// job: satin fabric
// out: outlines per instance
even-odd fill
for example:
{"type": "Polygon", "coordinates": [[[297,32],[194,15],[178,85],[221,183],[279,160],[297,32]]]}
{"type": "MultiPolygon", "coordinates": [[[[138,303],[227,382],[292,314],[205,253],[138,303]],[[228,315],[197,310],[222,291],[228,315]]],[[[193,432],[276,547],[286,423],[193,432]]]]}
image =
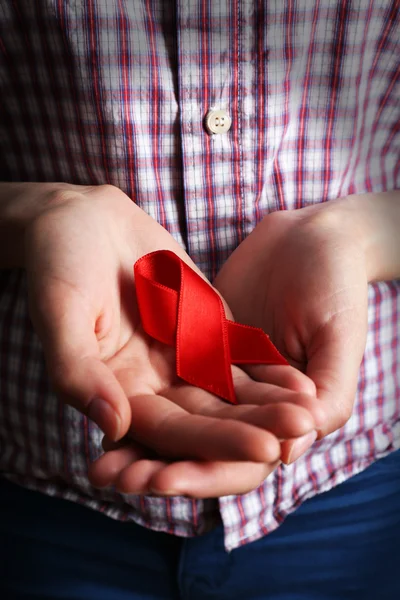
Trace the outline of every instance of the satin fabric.
{"type": "Polygon", "coordinates": [[[166,250],[160,250],[146,255],[137,261],[134,268],[137,298],[142,324],[146,333],[160,342],[176,347],[176,363],[177,375],[187,382],[215,394],[232,403],[236,403],[231,370],[231,364],[288,364],[264,332],[260,329],[240,324],[227,320],[221,298],[209,284],[174,253],[166,250]]]}

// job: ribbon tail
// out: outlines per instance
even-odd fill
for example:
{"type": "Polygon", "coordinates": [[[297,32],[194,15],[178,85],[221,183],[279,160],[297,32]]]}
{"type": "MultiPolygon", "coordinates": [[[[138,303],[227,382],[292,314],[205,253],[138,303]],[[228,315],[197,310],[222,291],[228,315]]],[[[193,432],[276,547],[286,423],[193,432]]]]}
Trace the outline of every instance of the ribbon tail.
{"type": "Polygon", "coordinates": [[[282,365],[288,365],[287,361],[280,353],[271,341],[267,334],[261,329],[229,321],[228,322],[228,329],[231,358],[233,364],[259,364],[282,365]]]}

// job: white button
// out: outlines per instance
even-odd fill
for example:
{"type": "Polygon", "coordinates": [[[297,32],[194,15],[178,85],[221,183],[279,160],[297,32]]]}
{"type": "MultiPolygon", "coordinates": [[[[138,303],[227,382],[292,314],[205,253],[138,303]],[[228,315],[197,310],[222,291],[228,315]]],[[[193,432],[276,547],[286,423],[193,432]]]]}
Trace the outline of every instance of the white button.
{"type": "Polygon", "coordinates": [[[205,118],[205,128],[209,134],[217,134],[226,133],[231,127],[232,122],[231,118],[228,113],[224,110],[210,110],[207,114],[205,118]]]}

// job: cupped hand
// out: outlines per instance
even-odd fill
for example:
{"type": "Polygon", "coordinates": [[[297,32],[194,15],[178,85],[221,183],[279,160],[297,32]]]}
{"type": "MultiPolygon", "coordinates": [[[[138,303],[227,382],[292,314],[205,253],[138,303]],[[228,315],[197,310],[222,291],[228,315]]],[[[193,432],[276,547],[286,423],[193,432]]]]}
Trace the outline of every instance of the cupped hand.
{"type": "MultiPolygon", "coordinates": [[[[175,373],[175,357],[172,349],[149,338],[141,328],[133,280],[133,265],[138,258],[154,250],[170,249],[195,268],[184,251],[164,229],[135,205],[117,188],[106,186],[91,188],[67,186],[29,226],[26,235],[26,264],[31,315],[43,345],[49,373],[59,397],[93,419],[110,439],[117,440],[126,435],[132,442],[131,450],[142,447],[148,457],[148,474],[138,482],[143,462],[135,460],[122,464],[117,450],[105,456],[92,468],[92,481],[98,484],[115,483],[124,491],[155,491],[163,493],[181,484],[182,493],[194,493],[198,495],[218,495],[222,489],[215,485],[221,479],[196,477],[196,486],[186,485],[194,468],[201,470],[206,460],[209,469],[221,469],[218,464],[225,461],[235,468],[241,462],[260,463],[258,478],[276,465],[280,457],[279,439],[304,436],[315,427],[308,408],[311,400],[298,376],[292,368],[269,367],[267,383],[257,383],[239,369],[234,369],[235,384],[240,406],[231,406],[214,396],[178,380],[175,373]]],[[[247,482],[230,476],[226,478],[225,493],[240,491],[247,482]]]]}
{"type": "MultiPolygon", "coordinates": [[[[359,368],[365,348],[367,328],[367,274],[365,254],[353,212],[347,210],[346,199],[292,211],[277,212],[269,214],[232,254],[219,273],[214,284],[229,304],[236,320],[260,327],[270,335],[273,342],[292,365],[305,373],[316,386],[317,396],[315,417],[320,438],[344,425],[351,415],[356,391],[359,368]]],[[[247,371],[256,379],[258,366],[247,371]]],[[[285,452],[290,452],[292,444],[285,444],[285,452]]]]}

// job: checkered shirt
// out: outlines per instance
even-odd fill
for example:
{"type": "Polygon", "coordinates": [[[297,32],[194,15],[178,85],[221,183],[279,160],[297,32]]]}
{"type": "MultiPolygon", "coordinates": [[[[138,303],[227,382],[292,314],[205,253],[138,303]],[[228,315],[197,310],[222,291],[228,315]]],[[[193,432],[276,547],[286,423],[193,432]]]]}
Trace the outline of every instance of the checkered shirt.
{"type": "MultiPolygon", "coordinates": [[[[226,258],[268,212],[302,207],[355,193],[380,192],[400,188],[400,65],[399,0],[0,0],[0,168],[2,181],[60,181],[78,184],[115,184],[169,231],[209,277],[213,277],[226,258]],[[203,128],[204,115],[212,108],[226,110],[233,120],[229,133],[209,136],[203,128]]],[[[200,535],[222,517],[228,551],[269,533],[306,499],[335,486],[400,446],[400,281],[369,285],[369,331],[353,415],[345,426],[318,443],[295,464],[277,469],[258,489],[244,495],[204,501],[178,497],[169,499],[124,495],[91,487],[87,478],[88,464],[101,453],[101,431],[80,413],[60,403],[49,388],[41,346],[29,320],[24,272],[17,270],[0,272],[0,468],[4,476],[29,488],[80,503],[117,519],[133,521],[153,529],[184,536],[200,535]]]]}

